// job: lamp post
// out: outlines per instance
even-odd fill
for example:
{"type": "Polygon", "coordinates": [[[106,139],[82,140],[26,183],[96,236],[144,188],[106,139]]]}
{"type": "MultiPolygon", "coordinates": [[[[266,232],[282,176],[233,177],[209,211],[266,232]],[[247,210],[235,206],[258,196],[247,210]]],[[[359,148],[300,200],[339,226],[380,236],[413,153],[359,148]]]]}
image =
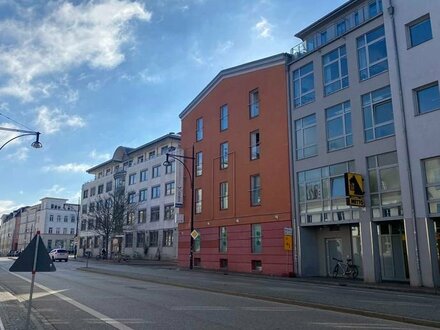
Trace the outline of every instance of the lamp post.
{"type": "Polygon", "coordinates": [[[34,142],[30,145],[34,148],[42,148],[42,145],[40,141],[39,142],[39,137],[41,133],[39,132],[27,130],[23,130],[11,128],[0,127],[0,131],[5,131],[14,132],[23,133],[19,135],[12,138],[4,143],[0,148],[1,151],[9,142],[21,137],[34,135],[36,138],[34,142]]]}
{"type": "MultiPolygon", "coordinates": [[[[195,193],[194,186],[195,166],[194,147],[193,145],[192,150],[192,156],[177,155],[172,153],[175,149],[174,147],[170,147],[166,155],[166,159],[163,165],[168,167],[170,164],[169,158],[175,159],[175,160],[180,162],[184,167],[188,174],[190,179],[191,191],[191,205],[190,228],[190,233],[194,232],[194,195],[195,193]],[[192,161],[191,172],[185,163],[182,159],[189,159],[192,161]]],[[[190,234],[190,254],[189,269],[193,269],[194,238],[190,234]]]]}

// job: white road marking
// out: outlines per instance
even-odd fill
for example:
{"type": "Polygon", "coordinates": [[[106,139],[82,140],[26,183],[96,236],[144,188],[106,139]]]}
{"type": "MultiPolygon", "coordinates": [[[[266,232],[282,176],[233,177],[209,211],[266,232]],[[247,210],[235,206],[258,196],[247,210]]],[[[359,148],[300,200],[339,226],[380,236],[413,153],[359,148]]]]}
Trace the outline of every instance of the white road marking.
{"type": "Polygon", "coordinates": [[[409,329],[408,328],[396,326],[394,325],[378,324],[364,323],[345,323],[325,322],[312,322],[312,324],[318,325],[321,327],[341,328],[342,329],[385,329],[390,330],[394,329],[394,330],[398,329],[400,330],[405,329],[409,329]]]}
{"type": "MultiPolygon", "coordinates": [[[[117,329],[124,330],[133,330],[133,329],[116,320],[109,317],[87,306],[80,303],[49,288],[35,282],[35,286],[39,287],[41,289],[46,291],[51,294],[68,303],[95,317],[117,329]]],[[[21,279],[30,283],[30,280],[20,275],[11,272],[11,274],[21,279]]]]}

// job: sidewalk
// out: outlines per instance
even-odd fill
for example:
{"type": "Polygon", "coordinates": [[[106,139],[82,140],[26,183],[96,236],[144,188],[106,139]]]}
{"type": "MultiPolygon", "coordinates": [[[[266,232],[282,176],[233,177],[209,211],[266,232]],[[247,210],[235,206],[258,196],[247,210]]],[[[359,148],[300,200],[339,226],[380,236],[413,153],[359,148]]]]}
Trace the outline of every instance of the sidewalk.
{"type": "Polygon", "coordinates": [[[180,287],[265,300],[308,307],[366,316],[432,327],[440,328],[440,296],[434,289],[424,288],[412,288],[407,285],[394,283],[367,284],[360,281],[352,281],[344,279],[318,278],[285,278],[273,277],[250,274],[240,274],[208,271],[196,269],[192,270],[177,268],[174,264],[158,261],[140,261],[135,264],[130,262],[126,263],[101,262],[96,260],[89,263],[88,267],[81,267],[80,270],[85,271],[180,287]]]}

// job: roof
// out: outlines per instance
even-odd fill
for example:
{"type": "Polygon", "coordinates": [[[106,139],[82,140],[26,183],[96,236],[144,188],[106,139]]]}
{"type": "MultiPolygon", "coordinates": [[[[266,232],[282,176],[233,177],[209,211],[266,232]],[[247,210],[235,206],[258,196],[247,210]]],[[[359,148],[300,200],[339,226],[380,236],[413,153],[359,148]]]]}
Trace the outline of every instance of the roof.
{"type": "Polygon", "coordinates": [[[284,53],[279,54],[275,55],[254,61],[250,62],[237,66],[222,70],[217,75],[190,103],[178,116],[182,119],[208,94],[218,83],[224,79],[229,77],[246,73],[262,69],[273,66],[287,63],[287,61],[290,57],[290,54],[284,53]]]}
{"type": "Polygon", "coordinates": [[[140,146],[136,148],[132,148],[121,146],[117,147],[113,155],[112,159],[109,160],[95,166],[87,170],[87,173],[90,173],[102,167],[110,164],[113,162],[121,162],[127,160],[131,154],[136,152],[142,149],[147,148],[155,144],[168,139],[173,139],[180,142],[181,138],[180,133],[175,133],[171,132],[154,140],[140,146]]]}

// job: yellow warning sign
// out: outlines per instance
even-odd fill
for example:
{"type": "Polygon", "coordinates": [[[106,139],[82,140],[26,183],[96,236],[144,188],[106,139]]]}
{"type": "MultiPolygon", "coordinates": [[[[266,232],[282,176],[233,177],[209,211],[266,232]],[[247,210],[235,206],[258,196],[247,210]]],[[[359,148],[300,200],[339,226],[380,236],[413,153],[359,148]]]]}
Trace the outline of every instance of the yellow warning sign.
{"type": "Polygon", "coordinates": [[[345,182],[345,190],[347,198],[346,199],[346,205],[354,206],[363,207],[365,206],[364,197],[365,192],[364,189],[364,180],[361,174],[353,173],[349,172],[344,174],[345,182]]]}
{"type": "Polygon", "coordinates": [[[284,235],[284,250],[289,251],[291,251],[293,247],[293,240],[292,235],[284,235]]]}

